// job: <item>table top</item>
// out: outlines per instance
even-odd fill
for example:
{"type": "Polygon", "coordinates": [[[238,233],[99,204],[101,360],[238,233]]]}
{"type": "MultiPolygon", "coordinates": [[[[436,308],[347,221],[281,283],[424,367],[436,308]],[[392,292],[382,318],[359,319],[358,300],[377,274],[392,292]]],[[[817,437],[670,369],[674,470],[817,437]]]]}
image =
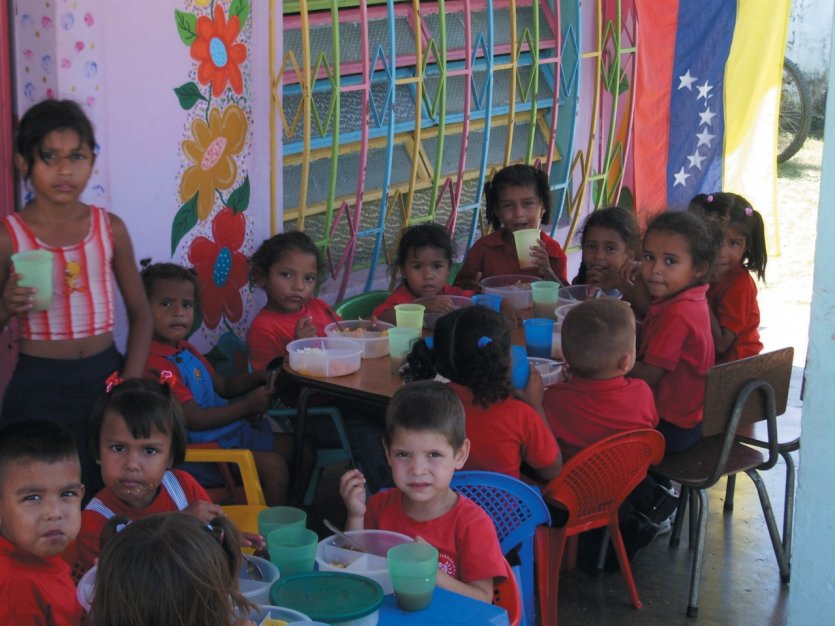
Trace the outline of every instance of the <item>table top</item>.
{"type": "Polygon", "coordinates": [[[386,595],[381,606],[379,616],[379,626],[394,626],[402,624],[412,624],[424,626],[509,626],[508,613],[502,608],[436,587],[431,605],[424,610],[413,612],[407,612],[398,608],[393,594],[386,595]]]}

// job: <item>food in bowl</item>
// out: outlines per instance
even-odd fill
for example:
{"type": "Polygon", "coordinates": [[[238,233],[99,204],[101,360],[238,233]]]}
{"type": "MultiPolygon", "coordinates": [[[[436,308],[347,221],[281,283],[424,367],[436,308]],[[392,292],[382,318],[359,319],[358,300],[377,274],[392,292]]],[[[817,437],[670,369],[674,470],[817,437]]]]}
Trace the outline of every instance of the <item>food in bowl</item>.
{"type": "Polygon", "coordinates": [[[386,556],[388,549],[396,545],[411,542],[412,538],[401,533],[379,530],[364,530],[360,531],[346,531],[348,536],[354,539],[370,553],[350,549],[341,539],[334,535],[319,542],[316,560],[320,571],[335,571],[348,572],[369,578],[380,584],[385,594],[393,594],[386,556]]]}
{"type": "Polygon", "coordinates": [[[389,351],[388,330],[394,326],[383,322],[373,322],[369,320],[346,320],[329,324],[325,328],[325,332],[328,337],[339,338],[344,338],[355,341],[363,346],[362,358],[376,358],[388,355],[389,351]]]}
{"type": "Polygon", "coordinates": [[[481,281],[482,293],[497,295],[508,301],[517,309],[524,309],[533,307],[532,294],[530,284],[542,280],[540,277],[534,276],[511,274],[506,275],[499,275],[486,278],[481,281]]]}
{"type": "Polygon", "coordinates": [[[364,346],[356,341],[347,339],[326,337],[301,339],[290,342],[287,346],[290,367],[301,375],[316,377],[333,377],[351,374],[359,369],[364,346]]]}
{"type": "Polygon", "coordinates": [[[559,382],[563,366],[563,361],[557,360],[534,357],[528,357],[528,361],[531,367],[535,367],[540,374],[542,379],[543,385],[547,387],[559,382]]]}
{"type": "Polygon", "coordinates": [[[472,305],[472,301],[471,297],[452,295],[439,295],[426,297],[415,299],[414,304],[422,304],[428,307],[424,314],[423,327],[428,330],[434,330],[436,324],[438,319],[447,313],[457,309],[472,305]],[[429,304],[437,298],[447,300],[451,306],[450,310],[440,311],[432,311],[428,310],[429,304]]]}

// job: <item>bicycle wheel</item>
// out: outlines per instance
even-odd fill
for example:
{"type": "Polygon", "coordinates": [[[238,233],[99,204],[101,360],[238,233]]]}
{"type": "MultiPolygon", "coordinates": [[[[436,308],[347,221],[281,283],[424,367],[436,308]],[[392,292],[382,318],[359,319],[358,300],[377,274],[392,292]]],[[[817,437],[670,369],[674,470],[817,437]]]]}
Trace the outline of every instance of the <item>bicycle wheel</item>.
{"type": "Polygon", "coordinates": [[[811,123],[811,99],[808,86],[798,67],[786,57],[784,63],[778,126],[778,151],[777,162],[782,163],[794,156],[802,146],[808,135],[811,123]]]}

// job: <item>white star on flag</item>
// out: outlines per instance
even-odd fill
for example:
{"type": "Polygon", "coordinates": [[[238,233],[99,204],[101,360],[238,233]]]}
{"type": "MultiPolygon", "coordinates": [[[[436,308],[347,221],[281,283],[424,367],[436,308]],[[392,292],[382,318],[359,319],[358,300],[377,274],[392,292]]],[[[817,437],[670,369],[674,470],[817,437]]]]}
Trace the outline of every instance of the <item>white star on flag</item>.
{"type": "Polygon", "coordinates": [[[712,123],[712,119],[717,116],[717,113],[712,112],[710,109],[706,108],[705,110],[699,113],[700,120],[700,124],[710,126],[712,123]]]}
{"type": "Polygon", "coordinates": [[[685,88],[692,92],[692,85],[698,78],[691,75],[688,69],[685,75],[679,76],[680,83],[677,89],[685,88]]]}
{"type": "Polygon", "coordinates": [[[713,86],[709,84],[707,80],[701,85],[697,85],[698,93],[697,100],[704,97],[706,101],[711,97],[709,93],[713,88],[713,86]]]}
{"type": "Polygon", "coordinates": [[[707,158],[699,154],[698,148],[693,155],[686,156],[689,162],[689,167],[692,168],[694,167],[700,170],[702,169],[701,164],[707,158]]]}
{"type": "Polygon", "coordinates": [[[674,187],[679,185],[686,186],[686,179],[691,175],[686,173],[683,166],[678,172],[674,174],[675,180],[674,187]]]}
{"type": "Polygon", "coordinates": [[[705,144],[709,149],[711,144],[712,139],[717,136],[709,133],[707,129],[704,129],[701,133],[697,133],[696,136],[698,140],[697,148],[705,144]]]}

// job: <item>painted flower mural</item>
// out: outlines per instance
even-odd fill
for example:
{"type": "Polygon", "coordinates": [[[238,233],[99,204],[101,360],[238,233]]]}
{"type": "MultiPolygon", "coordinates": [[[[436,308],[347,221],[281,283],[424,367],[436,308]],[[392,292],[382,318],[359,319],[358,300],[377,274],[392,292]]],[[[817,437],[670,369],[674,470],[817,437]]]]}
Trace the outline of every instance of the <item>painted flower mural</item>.
{"type": "Polygon", "coordinates": [[[194,119],[192,123],[192,138],[182,142],[182,151],[192,164],[184,173],[180,186],[180,198],[185,201],[197,194],[197,218],[202,221],[208,217],[214,205],[215,199],[215,189],[225,190],[233,185],[237,177],[238,169],[234,156],[240,152],[245,142],[248,124],[244,112],[236,105],[230,105],[222,113],[216,108],[211,109],[207,122],[199,118],[194,119]]]}
{"type": "Polygon", "coordinates": [[[228,82],[235,93],[242,94],[243,80],[239,65],[247,59],[247,49],[245,45],[235,41],[240,31],[241,25],[238,16],[232,15],[227,22],[223,7],[218,4],[214,9],[214,21],[206,16],[199,17],[196,22],[196,38],[191,45],[191,57],[199,63],[197,74],[198,81],[205,85],[211,83],[213,96],[217,97],[222,94],[228,82]]]}
{"type": "Polygon", "coordinates": [[[217,328],[223,315],[232,323],[239,321],[243,313],[243,304],[240,290],[248,284],[249,266],[247,258],[241,251],[245,239],[246,227],[246,217],[240,213],[234,213],[229,207],[224,207],[216,215],[212,223],[212,232],[213,240],[202,236],[195,237],[189,248],[188,259],[197,272],[200,285],[203,317],[206,326],[211,329],[217,328]]]}

